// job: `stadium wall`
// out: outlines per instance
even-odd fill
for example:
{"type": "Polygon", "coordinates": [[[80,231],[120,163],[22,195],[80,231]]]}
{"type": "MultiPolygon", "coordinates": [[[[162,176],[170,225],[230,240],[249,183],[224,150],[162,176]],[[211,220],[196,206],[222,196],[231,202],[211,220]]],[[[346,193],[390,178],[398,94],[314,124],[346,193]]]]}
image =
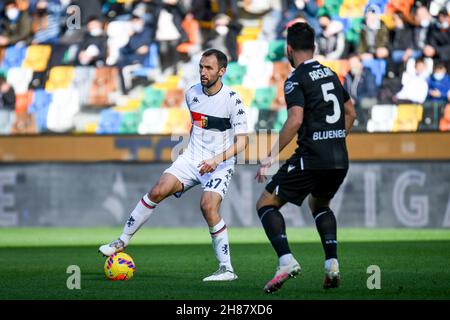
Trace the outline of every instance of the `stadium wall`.
{"type": "MultiPolygon", "coordinates": [[[[44,163],[0,164],[0,227],[30,226],[75,226],[79,227],[100,226],[122,226],[139,199],[158,178],[168,164],[115,162],[101,163],[44,163]]],[[[364,162],[354,161],[346,180],[332,203],[340,227],[367,227],[450,228],[450,161],[384,162],[364,162]]],[[[253,207],[264,185],[256,184],[253,178],[256,170],[256,165],[238,165],[222,209],[222,214],[230,226],[261,226],[253,207]]],[[[199,207],[201,188],[197,187],[178,199],[171,197],[160,205],[148,225],[178,227],[205,226],[199,207]]],[[[282,209],[289,226],[313,226],[313,220],[305,204],[300,208],[289,204],[282,209]]]]}

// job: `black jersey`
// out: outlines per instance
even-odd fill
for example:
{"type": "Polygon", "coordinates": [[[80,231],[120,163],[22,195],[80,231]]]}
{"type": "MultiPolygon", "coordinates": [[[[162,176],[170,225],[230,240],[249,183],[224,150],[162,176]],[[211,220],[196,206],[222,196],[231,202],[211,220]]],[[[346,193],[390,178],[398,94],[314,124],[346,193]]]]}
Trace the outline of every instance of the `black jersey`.
{"type": "Polygon", "coordinates": [[[346,145],[345,118],[344,103],[350,99],[348,92],[344,89],[335,73],[327,67],[314,60],[308,60],[297,67],[285,82],[285,97],[288,109],[294,106],[304,107],[304,117],[302,125],[299,130],[297,141],[298,147],[288,162],[300,166],[301,170],[312,169],[343,169],[348,168],[348,155],[346,145]]]}

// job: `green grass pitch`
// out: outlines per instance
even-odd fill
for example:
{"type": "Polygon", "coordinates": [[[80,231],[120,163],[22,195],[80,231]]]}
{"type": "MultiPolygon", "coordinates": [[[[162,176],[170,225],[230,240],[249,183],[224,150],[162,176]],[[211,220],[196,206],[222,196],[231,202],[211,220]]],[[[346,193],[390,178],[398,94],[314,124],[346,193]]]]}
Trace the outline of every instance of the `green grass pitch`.
{"type": "Polygon", "coordinates": [[[125,251],[132,256],[136,265],[136,271],[133,279],[125,282],[111,282],[106,279],[103,272],[105,258],[97,253],[98,246],[118,236],[121,230],[116,228],[17,228],[11,229],[0,229],[0,300],[15,299],[201,299],[372,299],[450,299],[450,230],[368,229],[338,229],[338,249],[342,278],[341,288],[327,291],[322,289],[323,271],[323,251],[315,229],[287,229],[292,251],[302,266],[302,275],[288,281],[279,292],[269,295],[263,293],[262,288],[273,275],[278,260],[262,229],[229,228],[229,234],[233,265],[239,277],[238,281],[223,283],[203,283],[202,278],[216,271],[216,264],[207,228],[142,228],[125,251]],[[69,276],[66,272],[68,265],[78,265],[81,270],[81,290],[67,290],[66,281],[69,276]],[[371,275],[366,272],[369,265],[378,265],[381,271],[381,290],[371,290],[367,289],[367,280],[371,275]]]}

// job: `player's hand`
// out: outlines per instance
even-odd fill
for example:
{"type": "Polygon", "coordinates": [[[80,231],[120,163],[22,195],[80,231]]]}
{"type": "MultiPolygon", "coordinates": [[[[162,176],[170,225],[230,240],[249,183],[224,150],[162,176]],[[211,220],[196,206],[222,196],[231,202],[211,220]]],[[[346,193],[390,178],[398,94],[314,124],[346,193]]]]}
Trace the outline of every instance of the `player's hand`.
{"type": "Polygon", "coordinates": [[[273,159],[270,157],[267,158],[262,160],[256,174],[255,179],[256,179],[258,183],[262,183],[266,181],[267,179],[267,170],[269,169],[273,162],[273,159]]]}
{"type": "Polygon", "coordinates": [[[218,166],[218,162],[213,158],[212,159],[208,159],[201,162],[198,166],[200,175],[202,175],[202,176],[206,173],[210,173],[214,171],[217,167],[218,166]]]}

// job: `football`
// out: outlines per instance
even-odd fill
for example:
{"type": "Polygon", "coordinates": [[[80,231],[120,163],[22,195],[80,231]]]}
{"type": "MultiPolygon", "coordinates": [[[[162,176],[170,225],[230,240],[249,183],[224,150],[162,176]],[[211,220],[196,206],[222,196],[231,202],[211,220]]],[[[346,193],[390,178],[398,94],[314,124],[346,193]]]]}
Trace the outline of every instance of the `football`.
{"type": "Polygon", "coordinates": [[[105,274],[108,279],[113,281],[122,280],[122,281],[129,280],[133,277],[135,269],[135,265],[133,260],[128,254],[121,252],[109,256],[105,262],[104,269],[105,274]]]}

